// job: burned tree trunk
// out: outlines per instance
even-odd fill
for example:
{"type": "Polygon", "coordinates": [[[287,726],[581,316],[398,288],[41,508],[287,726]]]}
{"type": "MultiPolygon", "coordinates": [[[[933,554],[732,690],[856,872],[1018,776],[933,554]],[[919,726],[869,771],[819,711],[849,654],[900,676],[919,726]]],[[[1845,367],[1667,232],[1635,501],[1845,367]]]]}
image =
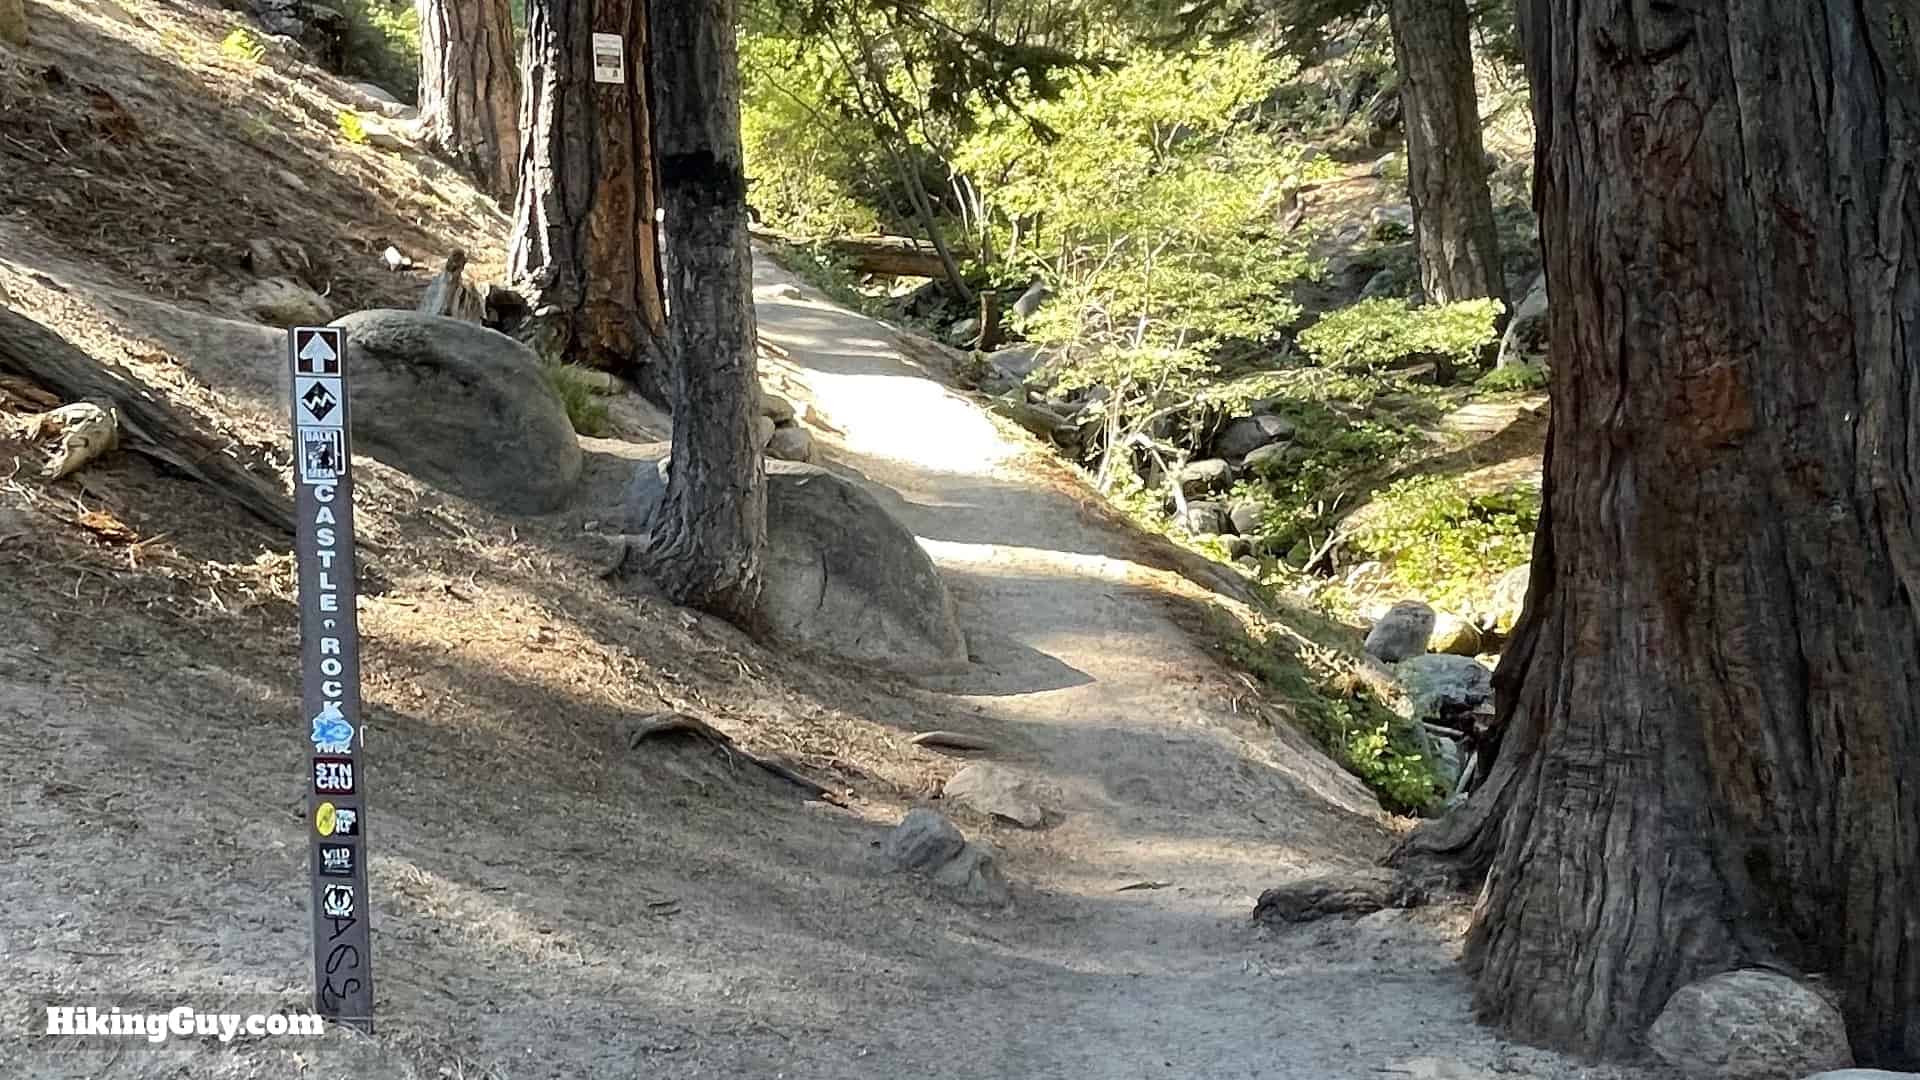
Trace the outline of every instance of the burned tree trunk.
{"type": "Polygon", "coordinates": [[[419,96],[421,127],[427,145],[457,162],[488,193],[504,200],[513,197],[519,177],[519,86],[513,54],[513,31],[507,0],[416,0],[420,26],[421,74],[419,96]]]}
{"type": "Polygon", "coordinates": [[[658,391],[665,329],[665,304],[655,226],[656,198],[646,57],[646,0],[530,0],[526,72],[521,128],[524,138],[508,276],[534,308],[533,326],[525,335],[539,354],[619,373],[649,390],[658,391]],[[608,82],[595,81],[594,33],[619,39],[625,55],[608,82]]]}
{"type": "Polygon", "coordinates": [[[650,523],[649,572],[671,597],[751,626],[755,620],[766,531],[766,481],[756,426],[759,400],[744,171],[739,130],[739,92],[733,0],[652,0],[651,13],[653,84],[657,104],[654,137],[669,250],[671,391],[675,436],[668,491],[650,523]]]}
{"type": "Polygon", "coordinates": [[[1465,0],[1392,0],[1390,13],[1407,141],[1408,189],[1413,215],[1416,254],[1422,287],[1428,302],[1443,303],[1483,297],[1505,299],[1505,288],[1494,225],[1469,36],[1470,16],[1465,0]]]}
{"type": "Polygon", "coordinates": [[[1674,990],[1701,977],[1753,963],[1832,976],[1861,1063],[1903,1070],[1920,1060],[1920,667],[1920,105],[1908,8],[1899,0],[1830,4],[1751,0],[1650,8],[1529,0],[1529,60],[1539,141],[1537,198],[1549,281],[1555,410],[1533,589],[1518,646],[1500,667],[1506,742],[1491,782],[1459,818],[1415,846],[1491,863],[1468,949],[1480,1015],[1522,1038],[1593,1052],[1629,1052],[1674,990]]]}

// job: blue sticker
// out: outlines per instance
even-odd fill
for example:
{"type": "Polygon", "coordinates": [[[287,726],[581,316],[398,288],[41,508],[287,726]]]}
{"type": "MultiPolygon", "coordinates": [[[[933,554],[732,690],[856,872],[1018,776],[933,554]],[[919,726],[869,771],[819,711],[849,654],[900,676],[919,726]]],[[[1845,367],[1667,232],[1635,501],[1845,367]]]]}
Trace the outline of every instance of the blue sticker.
{"type": "Polygon", "coordinates": [[[350,753],[355,728],[344,718],[336,702],[327,702],[312,721],[311,739],[316,753],[350,753]]]}

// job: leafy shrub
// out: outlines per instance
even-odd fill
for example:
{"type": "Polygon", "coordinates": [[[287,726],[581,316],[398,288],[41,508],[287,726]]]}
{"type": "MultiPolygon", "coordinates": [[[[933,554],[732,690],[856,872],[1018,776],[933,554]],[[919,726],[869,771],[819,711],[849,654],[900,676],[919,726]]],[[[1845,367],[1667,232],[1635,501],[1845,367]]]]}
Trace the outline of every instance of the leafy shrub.
{"type": "Polygon", "coordinates": [[[1544,365],[1526,364],[1515,364],[1496,368],[1482,375],[1475,383],[1477,389],[1486,393],[1520,393],[1545,389],[1549,383],[1549,373],[1544,365]]]}
{"type": "Polygon", "coordinates": [[[1365,524],[1358,528],[1352,542],[1358,550],[1390,567],[1396,578],[1443,606],[1464,601],[1482,582],[1529,560],[1540,509],[1540,492],[1526,487],[1475,496],[1467,493],[1454,478],[1423,475],[1398,481],[1377,496],[1365,524]]]}
{"type": "Polygon", "coordinates": [[[1391,812],[1418,814],[1431,810],[1441,792],[1420,735],[1408,722],[1360,693],[1332,662],[1335,651],[1287,640],[1283,634],[1265,626],[1222,626],[1220,630],[1226,655],[1269,688],[1294,704],[1300,727],[1340,765],[1362,780],[1391,812]]]}
{"type": "Polygon", "coordinates": [[[365,126],[356,111],[350,109],[339,112],[336,119],[338,129],[343,137],[352,143],[361,144],[365,143],[367,139],[365,126]]]}
{"type": "Polygon", "coordinates": [[[1472,363],[1479,353],[1495,341],[1495,323],[1505,307],[1499,300],[1479,299],[1434,306],[1413,307],[1406,300],[1385,298],[1363,301],[1330,313],[1299,334],[1299,345],[1318,364],[1351,368],[1378,368],[1421,356],[1439,356],[1463,365],[1472,363]]]}
{"type": "Polygon", "coordinates": [[[244,28],[236,28],[223,39],[220,45],[220,51],[224,57],[241,62],[251,64],[260,62],[266,53],[266,47],[257,36],[244,28]]]}
{"type": "Polygon", "coordinates": [[[881,227],[868,181],[875,175],[888,176],[888,165],[874,135],[839,114],[837,102],[850,94],[844,74],[816,44],[780,34],[747,34],[740,39],[742,148],[750,184],[749,201],[767,223],[799,236],[814,237],[875,231],[881,227]]]}
{"type": "Polygon", "coordinates": [[[559,396],[574,430],[579,434],[595,437],[605,437],[611,430],[608,406],[599,394],[589,374],[580,366],[567,364],[544,364],[543,374],[548,384],[559,396]]]}

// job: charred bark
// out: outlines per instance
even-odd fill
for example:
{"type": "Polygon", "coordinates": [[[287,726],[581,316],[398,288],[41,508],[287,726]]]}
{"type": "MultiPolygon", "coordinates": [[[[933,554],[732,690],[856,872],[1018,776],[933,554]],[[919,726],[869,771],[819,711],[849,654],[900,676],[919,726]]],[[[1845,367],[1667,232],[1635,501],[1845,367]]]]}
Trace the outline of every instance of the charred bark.
{"type": "Polygon", "coordinates": [[[1920,117],[1911,22],[1899,0],[1834,5],[1750,0],[1661,8],[1534,0],[1525,22],[1538,135],[1536,197],[1550,282],[1554,409],[1543,517],[1522,640],[1498,673],[1508,740],[1491,782],[1453,822],[1411,844],[1402,856],[1449,854],[1491,867],[1467,947],[1478,1013],[1520,1038],[1591,1052],[1631,1052],[1672,992],[1697,978],[1751,964],[1831,975],[1860,1062],[1903,1070],[1920,1060],[1920,608],[1920,117]]]}
{"type": "Polygon", "coordinates": [[[646,0],[530,0],[526,52],[528,77],[522,102],[520,180],[509,260],[509,278],[535,309],[526,337],[544,357],[571,361],[621,374],[649,390],[660,386],[654,364],[663,354],[666,312],[656,229],[656,180],[650,140],[651,110],[646,63],[646,0]],[[619,82],[595,83],[592,34],[617,34],[625,42],[625,60],[619,82]]]}
{"type": "Polygon", "coordinates": [[[507,0],[416,0],[420,26],[421,75],[419,93],[421,128],[426,144],[459,164],[488,193],[502,200],[513,198],[519,178],[519,85],[513,53],[513,30],[507,0]]]}
{"type": "Polygon", "coordinates": [[[654,138],[669,258],[671,391],[675,436],[668,490],[650,525],[651,541],[644,557],[651,577],[676,601],[716,612],[751,629],[754,625],[766,531],[766,481],[756,426],[759,399],[745,179],[739,129],[739,85],[733,0],[652,0],[652,82],[657,109],[654,138]]]}
{"type": "Polygon", "coordinates": [[[1444,303],[1483,297],[1505,300],[1505,287],[1494,224],[1469,35],[1471,17],[1465,0],[1392,0],[1390,11],[1407,145],[1408,191],[1413,214],[1416,255],[1422,287],[1429,303],[1444,303]]]}

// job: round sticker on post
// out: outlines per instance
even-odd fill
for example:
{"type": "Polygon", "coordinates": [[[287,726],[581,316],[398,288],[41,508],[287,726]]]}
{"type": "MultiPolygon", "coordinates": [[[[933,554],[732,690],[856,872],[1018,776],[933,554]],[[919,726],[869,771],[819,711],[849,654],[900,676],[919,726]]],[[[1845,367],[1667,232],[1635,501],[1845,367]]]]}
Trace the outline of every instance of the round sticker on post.
{"type": "Polygon", "coordinates": [[[335,806],[330,802],[322,802],[317,809],[315,821],[316,830],[321,837],[330,837],[334,832],[336,820],[336,813],[335,806]]]}

